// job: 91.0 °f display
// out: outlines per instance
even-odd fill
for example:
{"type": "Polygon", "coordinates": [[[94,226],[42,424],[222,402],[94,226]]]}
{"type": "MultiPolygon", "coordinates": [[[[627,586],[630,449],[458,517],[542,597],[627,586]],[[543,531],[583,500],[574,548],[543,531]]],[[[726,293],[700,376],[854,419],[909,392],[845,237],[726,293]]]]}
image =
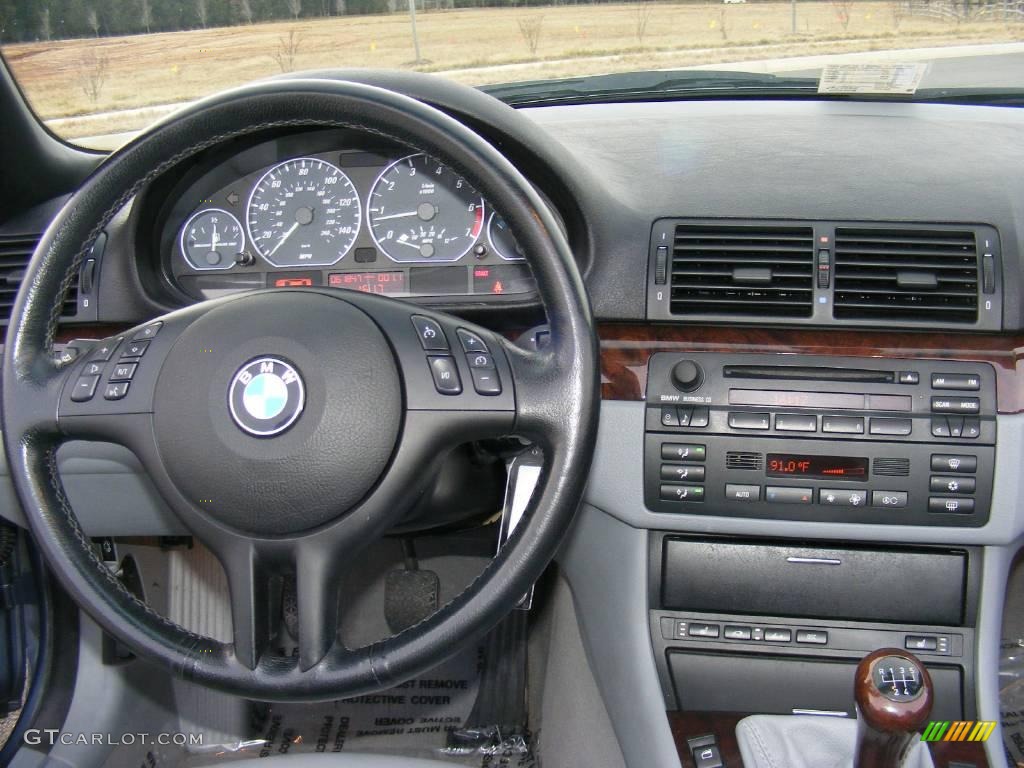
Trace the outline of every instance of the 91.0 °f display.
{"type": "Polygon", "coordinates": [[[865,481],[868,479],[868,459],[861,457],[826,456],[791,454],[767,454],[766,475],[774,477],[797,477],[819,479],[831,479],[865,481]]]}

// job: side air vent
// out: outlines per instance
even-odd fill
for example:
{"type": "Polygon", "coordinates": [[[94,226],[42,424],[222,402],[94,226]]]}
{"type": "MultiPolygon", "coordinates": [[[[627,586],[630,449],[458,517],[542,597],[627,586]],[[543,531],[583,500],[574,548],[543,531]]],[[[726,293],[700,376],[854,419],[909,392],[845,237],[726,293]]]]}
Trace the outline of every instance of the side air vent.
{"type": "Polygon", "coordinates": [[[978,320],[979,263],[975,232],[967,230],[837,227],[835,233],[835,283],[834,314],[835,318],[894,322],[919,321],[935,324],[949,323],[972,324],[978,320]]]}
{"type": "Polygon", "coordinates": [[[810,317],[813,311],[814,241],[811,226],[676,224],[671,251],[670,274],[670,313],[677,316],[700,315],[722,315],[738,317],[781,318],[810,317]]]}
{"type": "Polygon", "coordinates": [[[760,470],[763,466],[763,458],[762,454],[754,452],[742,452],[730,451],[726,453],[726,466],[728,469],[745,470],[760,470]]]}
{"type": "MultiPolygon", "coordinates": [[[[10,317],[17,291],[24,277],[26,268],[38,242],[39,236],[26,235],[22,236],[0,235],[0,324],[6,324],[10,317]]],[[[73,316],[77,313],[78,281],[77,274],[63,303],[62,316],[67,317],[73,316]]]]}

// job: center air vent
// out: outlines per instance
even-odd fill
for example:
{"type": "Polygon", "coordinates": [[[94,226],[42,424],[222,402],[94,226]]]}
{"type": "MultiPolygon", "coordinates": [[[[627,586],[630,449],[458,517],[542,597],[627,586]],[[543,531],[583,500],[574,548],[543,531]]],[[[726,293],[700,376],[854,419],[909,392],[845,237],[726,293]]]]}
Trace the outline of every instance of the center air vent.
{"type": "Polygon", "coordinates": [[[835,283],[834,316],[841,319],[929,322],[935,324],[953,323],[974,324],[978,317],[979,263],[975,232],[969,230],[837,227],[835,233],[835,283]]]}
{"type": "Polygon", "coordinates": [[[812,228],[808,226],[678,224],[675,228],[670,267],[671,281],[670,311],[673,316],[718,315],[748,317],[810,317],[813,310],[814,241],[812,228]]]}
{"type": "MultiPolygon", "coordinates": [[[[6,324],[10,317],[17,291],[24,277],[27,265],[37,245],[39,236],[35,235],[14,236],[0,235],[0,324],[6,324]]],[[[75,316],[77,309],[78,281],[76,276],[63,303],[62,316],[67,317],[75,316]]]]}

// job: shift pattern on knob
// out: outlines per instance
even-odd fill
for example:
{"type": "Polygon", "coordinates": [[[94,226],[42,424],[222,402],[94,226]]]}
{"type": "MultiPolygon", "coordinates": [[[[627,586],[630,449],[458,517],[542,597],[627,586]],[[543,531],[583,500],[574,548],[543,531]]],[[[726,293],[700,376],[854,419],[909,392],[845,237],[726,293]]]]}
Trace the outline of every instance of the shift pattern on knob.
{"type": "Polygon", "coordinates": [[[923,678],[920,668],[908,658],[902,655],[884,657],[875,662],[871,673],[873,682],[878,692],[891,701],[897,702],[912,701],[921,695],[923,688],[923,678]]]}

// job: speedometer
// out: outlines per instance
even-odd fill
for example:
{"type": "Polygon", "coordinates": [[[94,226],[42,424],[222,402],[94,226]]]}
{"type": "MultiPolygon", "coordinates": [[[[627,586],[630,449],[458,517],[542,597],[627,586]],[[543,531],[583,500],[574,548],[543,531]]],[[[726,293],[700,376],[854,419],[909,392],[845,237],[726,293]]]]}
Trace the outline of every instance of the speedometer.
{"type": "Polygon", "coordinates": [[[357,237],[361,222],[361,211],[359,197],[349,177],[337,167],[321,159],[305,157],[285,161],[268,170],[255,185],[248,204],[247,225],[251,242],[256,250],[271,264],[278,267],[313,266],[328,266],[337,263],[348,253],[357,237]]]}
{"type": "Polygon", "coordinates": [[[467,181],[446,166],[424,154],[415,154],[392,163],[382,173],[372,189],[368,205],[368,223],[374,240],[381,251],[396,262],[435,262],[456,261],[468,252],[480,235],[484,220],[484,201],[467,181]]]}

